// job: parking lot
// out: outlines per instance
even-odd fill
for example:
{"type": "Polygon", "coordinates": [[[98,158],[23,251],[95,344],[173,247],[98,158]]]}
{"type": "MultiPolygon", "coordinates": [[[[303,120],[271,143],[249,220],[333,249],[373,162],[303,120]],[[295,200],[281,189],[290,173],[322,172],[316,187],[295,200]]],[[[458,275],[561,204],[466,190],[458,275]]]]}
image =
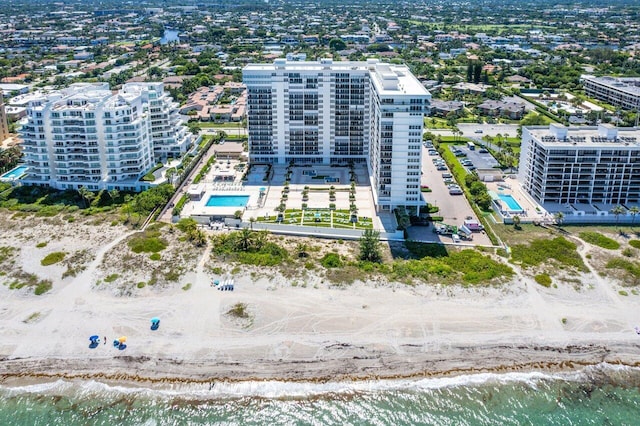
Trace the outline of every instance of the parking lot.
{"type": "MultiPolygon", "coordinates": [[[[429,187],[432,191],[423,193],[425,200],[440,209],[436,215],[442,216],[445,224],[460,226],[466,218],[470,217],[477,219],[469,203],[464,195],[451,195],[442,175],[450,173],[449,169],[439,170],[433,161],[436,158],[440,158],[439,155],[429,155],[428,149],[423,145],[423,153],[421,185],[429,187]]],[[[438,235],[434,233],[432,225],[428,227],[414,226],[409,228],[409,238],[421,241],[428,241],[448,243],[452,243],[452,237],[445,235],[438,235]]],[[[490,245],[491,243],[488,237],[483,233],[474,233],[473,244],[490,245]]]]}
{"type": "MultiPolygon", "coordinates": [[[[457,145],[456,148],[460,151],[465,154],[467,159],[471,162],[476,169],[489,169],[500,166],[498,162],[488,151],[482,149],[480,146],[476,145],[474,150],[469,149],[468,145],[457,145]]],[[[461,161],[464,159],[459,157],[459,160],[461,161]]]]}

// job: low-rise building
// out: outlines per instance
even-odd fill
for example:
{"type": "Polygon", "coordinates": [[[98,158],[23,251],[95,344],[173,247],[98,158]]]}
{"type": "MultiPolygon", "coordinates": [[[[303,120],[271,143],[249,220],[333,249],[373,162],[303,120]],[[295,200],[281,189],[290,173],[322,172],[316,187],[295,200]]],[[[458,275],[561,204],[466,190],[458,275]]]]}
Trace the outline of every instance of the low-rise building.
{"type": "Polygon", "coordinates": [[[502,116],[510,119],[517,120],[523,117],[525,110],[525,105],[518,102],[507,102],[492,100],[487,100],[476,107],[479,114],[493,117],[502,116]]]}
{"type": "Polygon", "coordinates": [[[640,110],[640,78],[630,78],[583,76],[582,81],[586,94],[591,97],[604,101],[614,106],[617,106],[627,110],[640,110]]]}
{"type": "Polygon", "coordinates": [[[451,114],[459,115],[463,113],[464,106],[462,102],[458,101],[446,101],[435,99],[431,101],[431,116],[445,117],[451,114]]]}

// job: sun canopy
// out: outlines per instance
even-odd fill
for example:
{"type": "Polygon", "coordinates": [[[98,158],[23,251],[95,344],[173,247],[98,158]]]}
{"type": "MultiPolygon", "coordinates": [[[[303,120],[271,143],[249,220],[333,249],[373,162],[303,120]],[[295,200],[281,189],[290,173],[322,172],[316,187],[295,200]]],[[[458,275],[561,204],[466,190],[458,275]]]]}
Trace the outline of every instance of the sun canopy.
{"type": "Polygon", "coordinates": [[[121,343],[122,343],[126,342],[127,338],[126,336],[122,336],[117,340],[121,343]]]}
{"type": "Polygon", "coordinates": [[[89,337],[89,340],[94,341],[94,340],[98,340],[99,338],[99,336],[97,335],[93,335],[89,337]]]}
{"type": "Polygon", "coordinates": [[[153,317],[152,319],[151,317],[151,321],[152,325],[154,323],[159,323],[160,321],[161,320],[157,317],[153,317]]]}

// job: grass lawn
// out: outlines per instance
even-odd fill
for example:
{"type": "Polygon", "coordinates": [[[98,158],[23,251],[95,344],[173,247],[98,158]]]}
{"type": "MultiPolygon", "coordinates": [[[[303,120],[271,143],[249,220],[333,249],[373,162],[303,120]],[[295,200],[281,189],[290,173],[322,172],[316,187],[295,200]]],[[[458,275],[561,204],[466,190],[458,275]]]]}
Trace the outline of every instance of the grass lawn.
{"type": "MultiPolygon", "coordinates": [[[[317,210],[310,209],[305,211],[294,209],[287,209],[284,214],[284,218],[281,224],[294,225],[300,225],[303,212],[304,213],[303,226],[310,226],[331,227],[331,212],[328,210],[317,210]],[[320,221],[316,221],[316,213],[320,213],[320,221]]],[[[333,228],[352,229],[373,229],[373,222],[371,218],[358,216],[358,221],[355,225],[350,221],[351,217],[351,213],[347,210],[335,210],[333,213],[333,228]]],[[[277,216],[269,216],[268,218],[262,217],[255,218],[257,222],[266,223],[277,223],[277,216]]]]}
{"type": "Polygon", "coordinates": [[[433,117],[429,117],[431,118],[425,118],[424,123],[425,127],[431,129],[450,129],[452,128],[448,125],[446,120],[441,118],[433,117]]]}
{"type": "Polygon", "coordinates": [[[196,122],[197,126],[201,128],[242,128],[244,127],[242,123],[240,122],[224,122],[220,123],[216,122],[196,122]]]}

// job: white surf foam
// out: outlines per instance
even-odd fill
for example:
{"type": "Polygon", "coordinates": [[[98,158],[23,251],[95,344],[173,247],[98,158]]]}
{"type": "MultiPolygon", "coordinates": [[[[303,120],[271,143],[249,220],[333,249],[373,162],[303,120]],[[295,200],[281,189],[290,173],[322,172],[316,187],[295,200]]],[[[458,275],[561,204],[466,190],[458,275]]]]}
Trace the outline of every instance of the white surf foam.
{"type": "Polygon", "coordinates": [[[99,397],[128,395],[146,398],[176,398],[200,400],[233,399],[248,397],[260,397],[272,399],[285,398],[301,398],[319,396],[326,394],[348,394],[364,392],[374,392],[412,390],[418,391],[471,386],[480,386],[493,383],[500,385],[511,383],[523,383],[533,387],[542,381],[555,381],[559,380],[572,381],[586,380],[596,372],[629,373],[640,373],[640,368],[615,365],[603,363],[577,371],[553,373],[539,372],[483,373],[434,378],[393,380],[354,381],[320,383],[304,382],[265,381],[225,382],[174,384],[161,387],[145,387],[134,384],[126,385],[114,385],[94,380],[80,381],[57,380],[52,382],[21,386],[0,386],[0,392],[6,395],[14,395],[23,393],[63,395],[82,397],[99,397]]]}

